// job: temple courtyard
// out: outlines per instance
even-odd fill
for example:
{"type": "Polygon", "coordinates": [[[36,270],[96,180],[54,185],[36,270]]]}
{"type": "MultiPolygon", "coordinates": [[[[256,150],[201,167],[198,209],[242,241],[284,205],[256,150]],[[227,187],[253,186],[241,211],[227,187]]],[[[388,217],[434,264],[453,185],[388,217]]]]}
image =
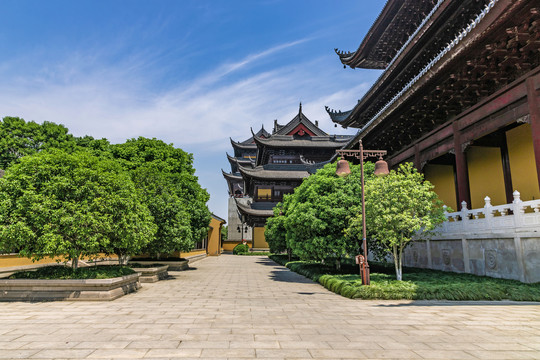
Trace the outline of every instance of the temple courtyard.
{"type": "Polygon", "coordinates": [[[321,286],[274,263],[266,257],[221,256],[209,257],[194,263],[191,271],[171,272],[171,279],[152,284],[143,284],[142,290],[111,302],[82,302],[0,303],[0,359],[88,359],[142,358],[149,359],[188,358],[235,359],[248,358],[295,359],[368,359],[540,359],[540,304],[507,302],[375,301],[351,300],[332,293],[321,286]]]}

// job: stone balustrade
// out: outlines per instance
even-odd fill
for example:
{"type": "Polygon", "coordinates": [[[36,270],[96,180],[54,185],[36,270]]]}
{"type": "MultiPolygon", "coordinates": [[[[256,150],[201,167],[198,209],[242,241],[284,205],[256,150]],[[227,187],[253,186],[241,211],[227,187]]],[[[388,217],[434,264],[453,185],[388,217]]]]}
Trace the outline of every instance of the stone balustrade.
{"type": "Polygon", "coordinates": [[[498,233],[511,231],[522,232],[540,231],[540,199],[528,201],[521,201],[520,194],[517,190],[513,192],[514,199],[512,203],[503,205],[493,206],[490,199],[487,195],[484,200],[486,205],[482,208],[468,210],[466,202],[462,202],[462,207],[461,211],[448,213],[445,205],[445,214],[448,220],[441,225],[440,230],[444,235],[470,233],[498,233]]]}
{"type": "Polygon", "coordinates": [[[404,250],[404,266],[429,268],[446,271],[471,273],[478,275],[519,280],[523,282],[540,282],[540,200],[522,201],[519,192],[515,190],[513,203],[493,206],[489,197],[485,197],[485,204],[483,208],[469,210],[466,203],[462,203],[461,211],[446,213],[447,221],[440,225],[435,231],[432,237],[425,239],[418,239],[404,250]]]}

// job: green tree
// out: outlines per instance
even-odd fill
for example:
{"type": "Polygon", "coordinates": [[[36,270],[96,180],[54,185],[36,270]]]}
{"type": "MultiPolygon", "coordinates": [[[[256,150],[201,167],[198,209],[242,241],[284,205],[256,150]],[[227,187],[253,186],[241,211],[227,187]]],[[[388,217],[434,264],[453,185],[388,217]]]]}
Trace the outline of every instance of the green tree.
{"type": "Polygon", "coordinates": [[[228,227],[227,225],[223,225],[221,228],[221,241],[226,241],[228,238],[228,227]]]}
{"type": "Polygon", "coordinates": [[[271,252],[278,254],[290,249],[287,245],[285,222],[286,222],[286,217],[284,214],[284,206],[281,202],[273,208],[274,216],[267,219],[265,230],[265,239],[269,246],[271,252]]]}
{"type": "MultiPolygon", "coordinates": [[[[389,175],[379,178],[373,178],[366,182],[366,221],[368,232],[372,238],[371,245],[375,242],[384,250],[386,254],[390,253],[393,257],[397,280],[402,280],[402,257],[404,248],[415,238],[425,238],[430,236],[435,227],[445,220],[444,211],[436,193],[432,191],[433,185],[424,179],[422,174],[418,173],[410,162],[399,166],[397,170],[392,170],[389,175]]],[[[350,225],[348,231],[357,233],[362,221],[362,214],[359,214],[350,225]]]]}
{"type": "MultiPolygon", "coordinates": [[[[324,260],[330,258],[337,259],[336,266],[340,267],[340,259],[348,255],[358,253],[359,249],[359,242],[346,236],[344,231],[349,225],[350,219],[360,211],[361,197],[360,166],[351,166],[351,174],[343,178],[336,175],[336,163],[327,165],[303,181],[301,185],[295,189],[294,193],[286,196],[283,203],[284,225],[286,232],[286,246],[291,248],[293,253],[303,259],[324,260]]],[[[374,165],[370,163],[364,165],[366,177],[373,173],[374,165]]]]}
{"type": "Polygon", "coordinates": [[[27,122],[23,119],[16,117],[4,117],[0,124],[0,168],[5,169],[22,157],[28,155],[34,154],[40,151],[53,148],[74,149],[76,142],[72,134],[68,134],[67,127],[50,122],[45,122],[40,125],[33,121],[27,122]]]}
{"type": "Polygon", "coordinates": [[[121,259],[136,253],[154,236],[155,226],[148,210],[140,201],[138,193],[128,175],[123,170],[119,164],[111,160],[101,160],[85,151],[70,153],[59,150],[50,150],[21,158],[19,162],[11,166],[0,181],[0,252],[19,252],[20,255],[37,260],[47,256],[64,256],[72,262],[72,267],[77,269],[80,257],[95,257],[101,252],[117,253],[121,259]]]}
{"type": "Polygon", "coordinates": [[[129,170],[136,185],[141,191],[158,227],[157,235],[147,248],[148,252],[158,257],[162,254],[168,254],[174,251],[190,251],[195,245],[199,241],[207,235],[211,215],[206,205],[209,196],[205,189],[201,188],[192,165],[193,161],[192,155],[160,140],[141,137],[129,140],[125,143],[111,146],[112,157],[121,160],[125,168],[129,170]]]}

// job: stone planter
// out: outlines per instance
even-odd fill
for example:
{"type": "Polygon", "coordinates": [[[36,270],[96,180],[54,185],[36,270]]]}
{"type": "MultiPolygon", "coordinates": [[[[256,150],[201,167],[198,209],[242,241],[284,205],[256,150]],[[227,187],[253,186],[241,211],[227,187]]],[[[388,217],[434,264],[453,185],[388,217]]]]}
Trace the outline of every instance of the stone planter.
{"type": "Polygon", "coordinates": [[[80,300],[87,301],[110,301],[135,291],[140,288],[139,273],[108,279],[85,279],[63,280],[21,279],[0,279],[0,301],[48,301],[63,300],[76,301],[80,300]]]}
{"type": "Polygon", "coordinates": [[[174,261],[168,260],[150,260],[140,261],[136,259],[132,259],[132,262],[137,263],[143,265],[151,265],[153,264],[168,265],[168,271],[180,271],[187,270],[188,268],[188,264],[189,260],[174,261]]]}
{"type": "Polygon", "coordinates": [[[169,268],[169,265],[161,265],[163,266],[149,267],[130,267],[136,272],[140,273],[140,283],[151,283],[159,281],[164,279],[168,277],[167,269],[169,268]]]}

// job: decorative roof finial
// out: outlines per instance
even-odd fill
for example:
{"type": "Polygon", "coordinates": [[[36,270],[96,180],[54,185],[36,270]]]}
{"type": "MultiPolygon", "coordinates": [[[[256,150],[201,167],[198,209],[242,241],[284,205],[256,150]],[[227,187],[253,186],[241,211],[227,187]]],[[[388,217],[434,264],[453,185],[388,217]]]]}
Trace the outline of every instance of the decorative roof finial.
{"type": "Polygon", "coordinates": [[[299,108],[299,114],[303,113],[302,112],[302,104],[300,101],[299,108]]]}

